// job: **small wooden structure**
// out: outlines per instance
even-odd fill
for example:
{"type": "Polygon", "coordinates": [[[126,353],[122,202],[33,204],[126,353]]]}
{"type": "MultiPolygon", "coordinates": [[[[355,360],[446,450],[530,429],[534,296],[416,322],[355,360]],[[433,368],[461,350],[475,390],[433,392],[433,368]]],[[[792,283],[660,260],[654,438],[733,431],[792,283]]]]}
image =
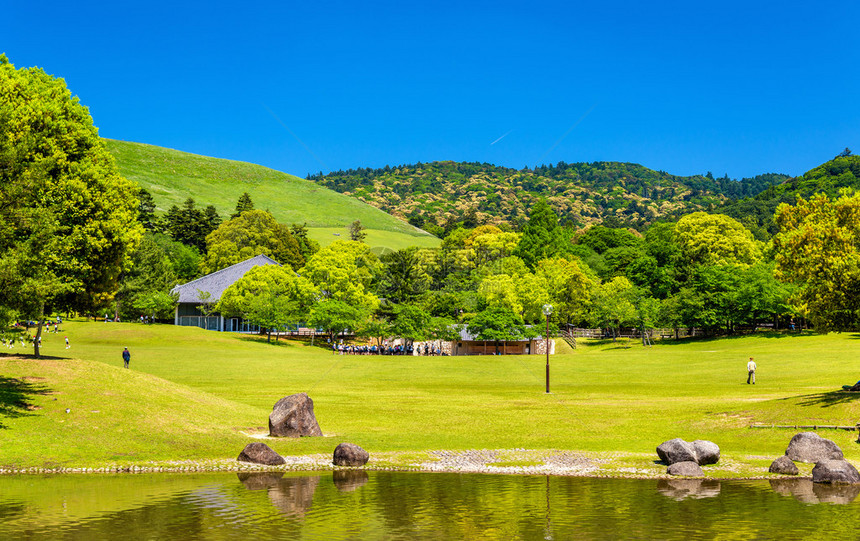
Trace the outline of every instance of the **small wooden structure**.
{"type": "MultiPolygon", "coordinates": [[[[501,355],[521,355],[538,354],[542,355],[546,353],[546,339],[543,337],[495,342],[490,340],[479,340],[473,335],[469,333],[467,329],[463,328],[457,340],[451,342],[451,355],[493,355],[497,353],[501,355]]],[[[554,354],[555,341],[550,338],[550,354],[554,354]]]]}

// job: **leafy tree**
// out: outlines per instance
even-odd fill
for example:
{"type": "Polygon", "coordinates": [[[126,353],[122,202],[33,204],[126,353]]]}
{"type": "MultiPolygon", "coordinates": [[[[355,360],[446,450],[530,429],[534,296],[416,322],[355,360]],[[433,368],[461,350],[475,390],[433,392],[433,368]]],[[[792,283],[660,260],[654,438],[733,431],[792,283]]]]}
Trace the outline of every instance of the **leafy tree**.
{"type": "Polygon", "coordinates": [[[366,233],[364,231],[365,228],[362,226],[360,220],[355,220],[350,226],[350,240],[358,242],[363,242],[366,237],[366,233]]]}
{"type": "Polygon", "coordinates": [[[554,306],[553,319],[569,324],[584,321],[590,308],[592,293],[598,282],[597,278],[591,274],[587,267],[575,259],[554,258],[540,261],[535,271],[536,276],[540,277],[546,285],[546,290],[549,295],[550,303],[554,306]]]}
{"type": "MultiPolygon", "coordinates": [[[[139,202],[135,185],[121,177],[112,158],[99,137],[88,110],[70,93],[63,80],[48,75],[38,68],[16,70],[5,55],[0,55],[0,305],[43,323],[44,314],[56,309],[88,311],[110,299],[117,290],[118,280],[142,234],[142,228],[137,220],[139,202]]],[[[39,354],[37,339],[35,353],[39,354]]]]}
{"type": "Polygon", "coordinates": [[[545,199],[540,199],[532,208],[529,214],[529,221],[523,229],[523,236],[514,254],[521,258],[532,269],[540,260],[553,257],[563,252],[566,248],[557,216],[545,199]]]}
{"type": "Polygon", "coordinates": [[[394,308],[394,318],[391,324],[391,333],[412,343],[417,340],[421,341],[426,339],[429,333],[430,322],[431,318],[425,311],[417,307],[408,305],[400,305],[394,308]]]}
{"type": "Polygon", "coordinates": [[[683,260],[688,266],[703,265],[720,265],[733,264],[748,266],[757,263],[762,257],[761,248],[750,232],[734,219],[727,216],[697,212],[686,216],[679,220],[674,229],[675,240],[680,249],[683,260]]]}
{"type": "Polygon", "coordinates": [[[333,299],[325,299],[314,305],[310,312],[309,321],[314,327],[325,329],[329,334],[331,340],[334,341],[337,334],[349,330],[355,330],[360,328],[366,319],[365,314],[359,309],[344,302],[333,299]]]}
{"type": "Polygon", "coordinates": [[[302,225],[294,224],[289,228],[292,234],[299,246],[299,250],[306,261],[320,249],[319,243],[308,237],[308,230],[305,223],[301,224],[302,225]]]}
{"type": "MultiPolygon", "coordinates": [[[[251,322],[267,330],[267,342],[271,342],[271,337],[272,331],[277,329],[290,321],[294,314],[294,305],[289,298],[271,291],[266,291],[251,298],[249,305],[247,309],[246,318],[251,322]]],[[[277,341],[278,335],[275,336],[277,341]]]]}
{"type": "Polygon", "coordinates": [[[641,291],[634,294],[633,304],[636,311],[637,326],[640,330],[642,337],[643,346],[646,345],[648,333],[655,327],[660,316],[661,302],[657,299],[644,295],[641,291]]]}
{"type": "Polygon", "coordinates": [[[202,252],[206,250],[206,238],[213,230],[220,219],[215,211],[214,207],[207,211],[197,208],[194,199],[189,197],[183,204],[181,208],[173,205],[165,216],[166,228],[172,238],[184,244],[194,247],[202,252]]]}
{"type": "Polygon", "coordinates": [[[164,318],[171,317],[174,311],[177,301],[175,297],[165,291],[146,291],[134,297],[133,302],[133,307],[137,313],[147,315],[153,318],[164,318]]]}
{"type": "Polygon", "coordinates": [[[368,314],[377,308],[379,300],[373,293],[373,284],[380,271],[378,260],[367,245],[358,242],[338,240],[323,248],[310,259],[299,273],[318,287],[323,298],[342,301],[368,314]]]}
{"type": "Polygon", "coordinates": [[[636,310],[634,304],[636,290],[626,277],[616,277],[610,281],[600,285],[595,289],[592,314],[595,321],[602,327],[611,328],[613,332],[613,341],[617,340],[618,330],[622,325],[629,324],[636,320],[636,310]]]}
{"type": "Polygon", "coordinates": [[[494,341],[497,355],[499,352],[499,344],[503,341],[518,340],[533,336],[533,332],[525,326],[520,316],[505,307],[495,306],[483,310],[470,319],[467,325],[467,330],[479,340],[494,341]]]}
{"type": "Polygon", "coordinates": [[[478,294],[488,307],[503,308],[520,315],[523,310],[523,306],[517,293],[513,277],[505,274],[487,276],[479,285],[478,294]]]}
{"type": "Polygon", "coordinates": [[[179,246],[182,250],[193,251],[193,249],[175,241],[161,234],[146,233],[143,237],[141,243],[132,256],[132,266],[122,277],[115,299],[118,305],[117,311],[127,318],[134,318],[142,313],[150,315],[150,311],[141,312],[138,306],[142,303],[135,299],[139,296],[145,296],[152,300],[154,294],[159,292],[167,295],[171,288],[179,281],[176,270],[167,247],[171,245],[179,246]]]}
{"type": "Polygon", "coordinates": [[[250,196],[247,192],[243,192],[239,199],[235,208],[235,212],[231,214],[230,219],[234,219],[239,217],[242,213],[248,211],[255,210],[254,205],[250,196]]]}
{"type": "Polygon", "coordinates": [[[138,198],[139,202],[138,209],[138,220],[146,231],[153,232],[158,230],[158,221],[155,214],[156,205],[153,196],[146,190],[141,188],[138,193],[138,198]]]}
{"type": "Polygon", "coordinates": [[[409,303],[414,302],[426,293],[431,283],[431,279],[426,271],[416,248],[408,248],[384,254],[380,259],[382,266],[382,272],[379,282],[378,292],[381,296],[396,304],[409,303]]]}
{"type": "Polygon", "coordinates": [[[223,223],[206,238],[207,254],[201,266],[201,271],[205,274],[214,272],[258,255],[263,254],[271,257],[280,263],[296,269],[300,268],[305,262],[298,244],[287,225],[278,223],[268,211],[252,210],[244,212],[238,217],[223,223]]]}
{"type": "Polygon", "coordinates": [[[587,246],[600,255],[610,249],[626,247],[638,247],[641,242],[635,235],[626,229],[620,228],[611,228],[604,225],[598,225],[590,228],[577,239],[577,243],[581,245],[587,246]]]}
{"type": "Polygon", "coordinates": [[[810,320],[818,330],[853,330],[860,327],[860,315],[857,308],[860,304],[860,195],[844,195],[832,202],[827,195],[819,194],[807,200],[799,197],[796,206],[780,205],[775,218],[781,230],[773,239],[776,262],[776,276],[799,286],[798,298],[807,308],[810,320]]]}
{"type": "Polygon", "coordinates": [[[367,321],[361,326],[357,332],[359,336],[376,339],[377,346],[381,345],[384,338],[392,335],[391,323],[383,319],[375,318],[367,321]]]}
{"type": "Polygon", "coordinates": [[[298,275],[288,267],[277,265],[260,265],[252,268],[223,292],[216,308],[222,314],[230,316],[242,316],[248,318],[254,306],[255,299],[259,297],[267,297],[270,306],[274,306],[270,296],[286,299],[276,306],[283,317],[279,323],[286,323],[307,317],[319,293],[317,289],[305,278],[298,275]]]}

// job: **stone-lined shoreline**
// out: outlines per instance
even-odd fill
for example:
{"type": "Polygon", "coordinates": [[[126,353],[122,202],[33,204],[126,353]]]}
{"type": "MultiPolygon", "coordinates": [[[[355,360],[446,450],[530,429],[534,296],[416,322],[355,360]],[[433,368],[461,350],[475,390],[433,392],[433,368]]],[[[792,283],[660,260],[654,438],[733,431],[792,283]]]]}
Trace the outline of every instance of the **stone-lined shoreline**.
{"type": "MultiPolygon", "coordinates": [[[[99,467],[32,467],[20,468],[0,467],[0,475],[53,474],[116,474],[254,472],[304,472],[350,470],[408,472],[570,476],[581,477],[641,479],[670,479],[679,478],[667,474],[665,465],[658,462],[655,455],[608,453],[586,453],[560,450],[490,449],[461,451],[391,452],[371,453],[371,459],[364,467],[354,468],[332,465],[332,456],[323,454],[284,456],[286,464],[278,466],[267,466],[241,462],[234,459],[154,462],[142,464],[111,464],[99,467]]],[[[808,472],[803,471],[797,476],[786,476],[766,473],[768,468],[724,459],[722,465],[706,467],[704,479],[715,480],[754,480],[788,478],[811,478],[808,472]]],[[[765,457],[748,457],[761,460],[765,457]]]]}

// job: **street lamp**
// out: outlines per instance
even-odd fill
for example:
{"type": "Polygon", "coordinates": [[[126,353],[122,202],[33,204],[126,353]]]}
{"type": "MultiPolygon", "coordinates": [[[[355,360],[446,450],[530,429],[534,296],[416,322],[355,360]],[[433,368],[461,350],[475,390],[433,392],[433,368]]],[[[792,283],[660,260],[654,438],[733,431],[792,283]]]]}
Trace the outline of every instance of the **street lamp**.
{"type": "Polygon", "coordinates": [[[549,345],[549,318],[553,311],[553,308],[551,304],[544,304],[542,308],[543,313],[546,317],[546,333],[545,337],[546,363],[546,393],[550,393],[550,376],[549,353],[550,350],[549,345]]]}

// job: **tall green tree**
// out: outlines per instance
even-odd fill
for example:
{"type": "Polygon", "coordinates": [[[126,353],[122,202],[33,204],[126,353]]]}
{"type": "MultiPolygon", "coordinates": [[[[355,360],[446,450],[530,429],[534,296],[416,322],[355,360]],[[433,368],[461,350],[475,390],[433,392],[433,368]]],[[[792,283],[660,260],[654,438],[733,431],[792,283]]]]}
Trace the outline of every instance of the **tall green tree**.
{"type": "Polygon", "coordinates": [[[431,280],[415,248],[408,248],[387,253],[381,256],[382,272],[378,286],[379,295],[396,304],[413,303],[428,291],[431,280]]]}
{"type": "Polygon", "coordinates": [[[681,256],[688,266],[705,265],[735,265],[749,266],[758,262],[762,256],[760,243],[754,239],[752,233],[736,220],[724,215],[696,212],[686,216],[677,222],[674,229],[675,241],[680,248],[681,256]]]}
{"type": "Polygon", "coordinates": [[[775,219],[781,231],[773,238],[777,277],[799,286],[798,301],[805,306],[810,320],[819,331],[860,329],[860,219],[860,194],[842,196],[832,201],[827,195],[819,194],[808,199],[798,198],[796,205],[779,205],[775,219]]]}
{"type": "Polygon", "coordinates": [[[239,199],[235,208],[235,212],[231,214],[230,219],[234,219],[237,218],[244,212],[252,210],[255,210],[254,204],[250,196],[247,192],[243,192],[239,199]]]}
{"type": "Polygon", "coordinates": [[[367,245],[358,242],[338,240],[323,248],[310,259],[299,273],[318,287],[323,298],[341,301],[368,314],[372,313],[379,305],[379,300],[373,292],[373,285],[380,272],[380,266],[378,260],[367,245]]]}
{"type": "Polygon", "coordinates": [[[519,244],[513,255],[517,255],[532,269],[540,260],[557,256],[565,251],[566,244],[562,234],[562,229],[559,225],[557,216],[545,199],[540,199],[530,210],[528,223],[524,226],[519,244]]]}
{"type": "Polygon", "coordinates": [[[138,219],[137,187],[121,176],[111,155],[107,152],[88,111],[69,91],[63,80],[47,75],[41,68],[16,69],[4,55],[0,55],[0,305],[18,310],[21,316],[43,321],[45,314],[56,309],[88,311],[110,299],[117,290],[118,280],[142,234],[138,219]]]}
{"type": "Polygon", "coordinates": [[[206,238],[206,256],[201,266],[201,271],[205,274],[219,270],[258,255],[263,254],[271,257],[280,263],[296,269],[300,268],[305,262],[298,244],[287,225],[279,224],[268,211],[253,210],[243,212],[240,216],[223,223],[206,238]]]}

